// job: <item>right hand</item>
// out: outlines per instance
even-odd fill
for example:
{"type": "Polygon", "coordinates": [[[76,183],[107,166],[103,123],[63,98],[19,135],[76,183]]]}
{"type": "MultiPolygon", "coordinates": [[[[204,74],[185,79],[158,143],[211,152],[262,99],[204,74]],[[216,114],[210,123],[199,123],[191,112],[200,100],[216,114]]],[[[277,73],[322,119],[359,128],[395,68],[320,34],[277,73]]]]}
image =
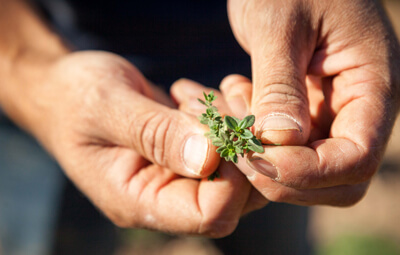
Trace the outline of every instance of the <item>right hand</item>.
{"type": "Polygon", "coordinates": [[[255,133],[265,145],[265,153],[248,153],[248,167],[239,167],[257,189],[270,201],[307,205],[323,204],[338,206],[351,206],[363,197],[383,157],[387,142],[399,109],[400,95],[400,77],[398,69],[400,61],[399,43],[378,0],[338,0],[324,1],[302,0],[230,0],[228,6],[231,26],[237,40],[250,55],[252,66],[252,81],[241,78],[230,79],[229,85],[222,86],[221,90],[245,88],[253,92],[237,94],[250,103],[250,112],[256,116],[255,133]],[[283,146],[266,146],[278,143],[283,146]]]}

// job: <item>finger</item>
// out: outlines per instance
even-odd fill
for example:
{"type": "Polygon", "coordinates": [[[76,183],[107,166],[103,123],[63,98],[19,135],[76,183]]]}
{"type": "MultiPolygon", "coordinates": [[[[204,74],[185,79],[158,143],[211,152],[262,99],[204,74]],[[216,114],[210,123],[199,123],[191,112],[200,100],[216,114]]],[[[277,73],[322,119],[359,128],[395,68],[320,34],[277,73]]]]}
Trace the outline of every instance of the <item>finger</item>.
{"type": "Polygon", "coordinates": [[[247,78],[243,76],[239,75],[230,75],[223,79],[221,83],[220,88],[225,99],[233,115],[241,119],[249,115],[251,102],[252,86],[251,81],[247,78]]]}
{"type": "Polygon", "coordinates": [[[265,174],[288,186],[305,189],[310,188],[362,183],[368,181],[377,170],[393,124],[396,108],[385,81],[376,76],[375,72],[371,72],[367,69],[354,68],[343,72],[324,88],[326,97],[330,99],[328,103],[335,118],[330,130],[330,139],[314,141],[309,148],[303,147],[277,147],[266,150],[264,156],[257,155],[266,160],[255,160],[253,165],[258,170],[263,169],[265,174]],[[266,167],[268,164],[274,167],[266,167]],[[292,163],[295,167],[288,165],[292,163]]]}
{"type": "Polygon", "coordinates": [[[95,114],[100,115],[96,117],[105,121],[96,124],[103,133],[99,134],[88,134],[91,136],[105,137],[117,145],[131,148],[138,152],[147,159],[158,165],[166,167],[178,174],[189,177],[202,177],[207,176],[215,170],[219,162],[219,155],[215,152],[215,148],[211,143],[204,135],[206,131],[205,127],[194,117],[183,112],[172,109],[156,102],[140,94],[133,90],[128,86],[116,86],[111,94],[104,95],[102,105],[107,105],[106,109],[95,109],[95,114]]]}
{"type": "Polygon", "coordinates": [[[187,79],[182,78],[177,81],[172,85],[171,90],[171,95],[179,106],[180,110],[191,114],[197,116],[198,116],[205,112],[206,108],[203,104],[199,103],[198,99],[204,99],[203,93],[209,93],[213,91],[217,98],[213,103],[214,106],[218,108],[219,113],[223,116],[230,113],[229,107],[227,105],[222,95],[219,91],[206,87],[194,81],[187,79]]]}
{"type": "Polygon", "coordinates": [[[328,106],[334,118],[330,130],[329,139],[315,141],[308,147],[285,146],[267,148],[264,154],[253,154],[250,160],[255,169],[283,184],[291,187],[304,189],[356,184],[368,181],[377,170],[392,127],[396,110],[394,99],[390,94],[390,87],[384,79],[377,77],[375,72],[371,72],[368,68],[360,68],[356,67],[342,72],[323,87],[328,106]]]}
{"type": "Polygon", "coordinates": [[[123,198],[121,202],[127,205],[120,209],[117,205],[106,213],[114,222],[123,227],[142,227],[169,232],[211,236],[209,237],[220,237],[228,235],[236,228],[250,191],[251,187],[245,177],[238,171],[232,171],[233,165],[223,162],[218,170],[221,177],[211,182],[206,179],[200,181],[186,178],[179,178],[170,171],[154,165],[142,170],[140,174],[134,175],[127,184],[124,194],[114,194],[123,198]]]}
{"type": "Polygon", "coordinates": [[[253,81],[254,85],[251,111],[256,117],[256,136],[261,138],[264,144],[285,144],[295,145],[304,144],[308,139],[310,128],[310,119],[308,107],[307,91],[304,83],[305,77],[304,78],[305,70],[295,65],[292,60],[287,57],[287,55],[300,55],[300,49],[288,46],[282,48],[292,48],[285,51],[276,51],[271,47],[261,47],[261,49],[255,49],[252,54],[253,81]],[[263,56],[272,56],[267,58],[263,56]]]}
{"type": "Polygon", "coordinates": [[[264,153],[250,153],[248,156],[248,164],[256,171],[286,186],[301,189],[306,189],[328,187],[340,185],[355,184],[367,181],[375,171],[378,162],[370,162],[370,156],[363,149],[350,140],[342,138],[315,141],[310,147],[296,146],[267,146],[264,153]]]}
{"type": "Polygon", "coordinates": [[[288,203],[305,206],[318,205],[345,206],[353,205],[361,200],[364,196],[369,185],[368,181],[363,183],[352,185],[342,185],[326,188],[306,189],[298,189],[287,186],[275,181],[268,177],[255,171],[243,161],[240,161],[238,166],[253,186],[269,201],[283,203],[288,203]]]}
{"type": "Polygon", "coordinates": [[[308,139],[310,131],[310,120],[305,79],[308,64],[314,51],[317,35],[318,20],[314,20],[310,14],[311,10],[300,1],[292,5],[287,5],[283,8],[280,2],[255,2],[247,3],[243,13],[237,13],[231,8],[232,15],[229,17],[233,20],[232,25],[236,36],[251,56],[253,89],[251,112],[256,116],[256,135],[266,144],[285,144],[296,145],[305,144],[308,139]],[[243,19],[247,22],[235,24],[238,17],[243,19]],[[240,16],[244,13],[248,14],[254,13],[259,15],[249,16],[240,16]],[[278,21],[279,25],[270,25],[278,21]],[[264,11],[261,16],[260,10],[264,11]]]}

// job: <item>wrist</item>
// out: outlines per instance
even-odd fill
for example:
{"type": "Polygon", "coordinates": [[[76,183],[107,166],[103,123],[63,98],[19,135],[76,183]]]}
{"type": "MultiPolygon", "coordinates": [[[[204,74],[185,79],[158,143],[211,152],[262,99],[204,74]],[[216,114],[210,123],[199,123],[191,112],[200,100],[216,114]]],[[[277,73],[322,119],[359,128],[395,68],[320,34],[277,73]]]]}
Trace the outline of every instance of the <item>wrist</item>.
{"type": "Polygon", "coordinates": [[[0,32],[3,36],[0,40],[0,107],[16,124],[32,133],[32,125],[35,121],[36,116],[41,115],[36,106],[36,102],[40,99],[40,95],[37,90],[40,83],[49,67],[55,61],[69,52],[69,50],[57,35],[50,30],[39,18],[34,12],[32,8],[22,1],[16,0],[3,0],[0,12],[0,32]]]}

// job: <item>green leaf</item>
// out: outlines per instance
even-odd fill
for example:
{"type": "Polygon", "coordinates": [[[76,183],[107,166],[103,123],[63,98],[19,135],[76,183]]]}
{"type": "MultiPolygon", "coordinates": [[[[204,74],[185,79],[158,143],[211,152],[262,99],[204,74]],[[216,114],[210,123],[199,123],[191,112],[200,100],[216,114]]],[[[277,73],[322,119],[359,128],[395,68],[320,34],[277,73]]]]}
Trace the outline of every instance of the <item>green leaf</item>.
{"type": "Polygon", "coordinates": [[[233,130],[235,130],[235,129],[238,125],[238,124],[235,119],[229,116],[225,116],[224,122],[227,126],[229,128],[233,130]]]}
{"type": "Polygon", "coordinates": [[[216,118],[215,116],[214,122],[215,121],[219,123],[222,123],[222,118],[219,114],[216,118]]]}
{"type": "Polygon", "coordinates": [[[204,134],[206,138],[207,137],[209,139],[214,139],[212,138],[216,137],[214,133],[211,131],[209,131],[204,134]]]}
{"type": "Polygon", "coordinates": [[[228,157],[229,153],[229,149],[225,148],[224,151],[223,149],[220,155],[222,157],[228,157]]]}
{"type": "Polygon", "coordinates": [[[207,116],[211,117],[215,114],[214,113],[213,109],[209,108],[207,108],[206,111],[207,116]]]}
{"type": "Polygon", "coordinates": [[[229,136],[226,134],[227,133],[221,130],[220,131],[220,136],[224,141],[229,140],[229,136]]]}
{"type": "Polygon", "coordinates": [[[248,149],[251,150],[255,152],[262,153],[264,152],[264,148],[263,148],[261,143],[257,138],[253,137],[253,139],[248,140],[247,145],[248,149]]]}
{"type": "Polygon", "coordinates": [[[216,149],[217,154],[218,153],[222,153],[221,152],[226,149],[226,146],[222,146],[216,149]]]}
{"type": "Polygon", "coordinates": [[[234,116],[231,116],[232,118],[236,120],[237,123],[241,122],[240,121],[240,119],[234,116]]]}
{"type": "Polygon", "coordinates": [[[206,106],[207,106],[206,102],[198,98],[196,99],[202,104],[206,106]]]}
{"type": "Polygon", "coordinates": [[[206,101],[208,101],[208,96],[203,90],[203,94],[206,101]]]}
{"type": "Polygon", "coordinates": [[[235,163],[238,163],[238,159],[237,154],[234,154],[234,155],[230,157],[231,161],[235,163]]]}
{"type": "Polygon", "coordinates": [[[250,130],[246,129],[244,129],[244,131],[241,135],[242,138],[245,139],[250,139],[254,136],[252,132],[250,130]]]}
{"type": "MultiPolygon", "coordinates": [[[[212,102],[218,98],[214,95],[214,91],[210,91],[209,95],[204,92],[203,93],[205,100],[197,99],[200,103],[207,106],[207,108],[204,113],[200,116],[198,118],[202,124],[206,124],[210,128],[209,132],[205,133],[206,137],[211,140],[213,145],[217,147],[216,152],[221,154],[219,156],[227,161],[238,162],[238,154],[242,156],[250,150],[257,152],[264,152],[264,148],[262,146],[261,141],[254,137],[254,135],[247,129],[255,123],[255,119],[254,115],[250,115],[241,120],[233,116],[227,116],[223,119],[218,111],[217,107],[213,106],[212,102]]],[[[219,176],[219,172],[215,172],[207,178],[212,181],[219,176]]]]}
{"type": "Polygon", "coordinates": [[[241,146],[236,146],[235,148],[235,152],[239,154],[243,153],[243,147],[241,146]]]}
{"type": "Polygon", "coordinates": [[[206,101],[212,102],[218,98],[214,95],[214,91],[211,91],[208,96],[208,100],[206,101]]]}
{"type": "Polygon", "coordinates": [[[209,121],[209,119],[202,116],[198,116],[198,118],[201,124],[207,125],[209,121]]]}
{"type": "Polygon", "coordinates": [[[250,115],[248,116],[247,116],[242,120],[239,122],[238,126],[243,129],[248,128],[254,125],[255,121],[255,117],[254,115],[250,115]]]}
{"type": "Polygon", "coordinates": [[[224,145],[224,141],[223,140],[219,138],[216,138],[212,140],[212,144],[215,146],[219,147],[224,145]]]}
{"type": "Polygon", "coordinates": [[[234,147],[235,146],[242,146],[244,141],[244,140],[239,139],[233,142],[234,147]]]}
{"type": "Polygon", "coordinates": [[[206,125],[208,124],[208,119],[204,119],[200,120],[200,123],[206,125]]]}
{"type": "Polygon", "coordinates": [[[212,181],[216,178],[219,178],[220,176],[219,172],[217,171],[216,171],[213,173],[209,176],[208,175],[208,180],[211,181],[212,181]]]}

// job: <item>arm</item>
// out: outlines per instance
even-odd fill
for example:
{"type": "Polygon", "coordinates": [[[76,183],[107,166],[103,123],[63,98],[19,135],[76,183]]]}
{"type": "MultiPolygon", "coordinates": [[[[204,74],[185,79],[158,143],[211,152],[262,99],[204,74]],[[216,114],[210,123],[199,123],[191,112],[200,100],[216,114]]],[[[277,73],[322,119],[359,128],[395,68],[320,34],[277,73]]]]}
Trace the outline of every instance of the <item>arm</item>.
{"type": "Polygon", "coordinates": [[[36,134],[40,134],[39,127],[35,124],[40,119],[41,113],[40,107],[37,102],[33,102],[31,98],[41,99],[36,93],[39,79],[43,77],[43,71],[58,59],[69,53],[69,50],[58,35],[52,32],[48,27],[38,16],[30,5],[24,1],[18,0],[0,0],[0,32],[1,36],[0,45],[0,105],[7,115],[22,127],[30,132],[36,134]]]}

